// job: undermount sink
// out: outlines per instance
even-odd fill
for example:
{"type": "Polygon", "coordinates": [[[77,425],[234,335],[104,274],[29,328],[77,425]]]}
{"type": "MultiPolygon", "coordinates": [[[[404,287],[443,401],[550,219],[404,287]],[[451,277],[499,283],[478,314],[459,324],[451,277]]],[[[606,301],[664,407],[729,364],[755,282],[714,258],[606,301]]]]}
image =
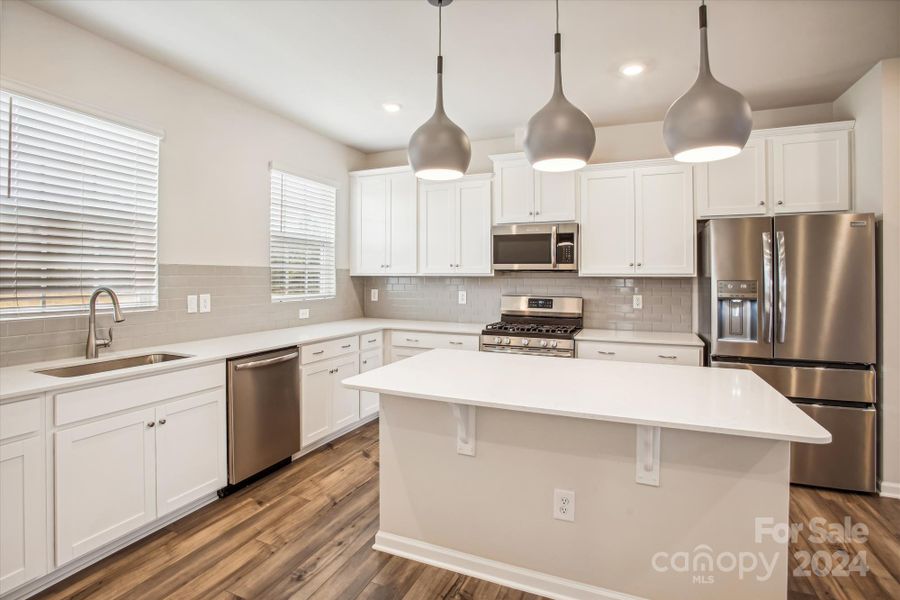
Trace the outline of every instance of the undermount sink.
{"type": "Polygon", "coordinates": [[[154,364],[187,358],[187,355],[168,353],[154,353],[148,354],[93,362],[35,371],[37,373],[57,377],[73,377],[154,364]]]}

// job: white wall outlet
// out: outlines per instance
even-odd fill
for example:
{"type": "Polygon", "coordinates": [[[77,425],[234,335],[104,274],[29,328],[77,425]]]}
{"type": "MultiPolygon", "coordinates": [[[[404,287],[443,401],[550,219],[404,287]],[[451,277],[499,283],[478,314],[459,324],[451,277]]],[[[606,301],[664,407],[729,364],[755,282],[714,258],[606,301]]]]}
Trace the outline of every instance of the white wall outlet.
{"type": "Polygon", "coordinates": [[[575,492],[571,490],[554,489],[553,502],[553,517],[558,520],[571,521],[575,521],[575,492]]]}
{"type": "Polygon", "coordinates": [[[298,318],[301,319],[308,319],[310,316],[310,309],[303,308],[305,309],[299,309],[298,312],[298,318]]]}
{"type": "Polygon", "coordinates": [[[197,295],[187,295],[187,313],[196,313],[198,310],[198,299],[197,295]]]}
{"type": "Polygon", "coordinates": [[[636,309],[642,309],[643,304],[642,301],[642,295],[638,294],[634,294],[636,295],[633,295],[633,308],[636,309]]]}
{"type": "Polygon", "coordinates": [[[463,305],[465,305],[467,301],[467,294],[465,290],[462,290],[458,291],[458,304],[463,305]]]}
{"type": "Polygon", "coordinates": [[[374,288],[370,290],[370,300],[373,302],[378,302],[378,295],[379,290],[376,288],[374,288]]]}
{"type": "Polygon", "coordinates": [[[210,294],[200,294],[199,297],[199,312],[203,313],[207,313],[211,311],[211,298],[210,294]]]}

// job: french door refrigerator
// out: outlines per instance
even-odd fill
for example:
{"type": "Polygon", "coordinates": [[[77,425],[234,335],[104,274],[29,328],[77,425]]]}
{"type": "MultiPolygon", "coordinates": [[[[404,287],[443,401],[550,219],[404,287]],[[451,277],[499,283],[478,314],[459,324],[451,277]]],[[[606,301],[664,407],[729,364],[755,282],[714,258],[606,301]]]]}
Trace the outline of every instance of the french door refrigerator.
{"type": "Polygon", "coordinates": [[[872,214],[812,214],[708,220],[700,229],[699,323],[712,367],[751,369],[832,433],[833,441],[829,445],[792,444],[791,480],[795,483],[870,492],[877,490],[876,305],[875,220],[872,214]]]}

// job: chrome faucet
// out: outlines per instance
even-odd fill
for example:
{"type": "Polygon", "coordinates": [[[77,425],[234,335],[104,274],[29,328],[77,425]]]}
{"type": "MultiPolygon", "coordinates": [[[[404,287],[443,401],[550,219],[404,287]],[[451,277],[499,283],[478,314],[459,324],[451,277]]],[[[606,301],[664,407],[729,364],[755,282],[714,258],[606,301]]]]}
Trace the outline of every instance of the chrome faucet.
{"type": "Polygon", "coordinates": [[[102,338],[98,339],[96,335],[96,306],[97,298],[103,293],[108,294],[112,302],[114,311],[114,319],[117,323],[125,320],[121,310],[118,298],[115,292],[110,287],[99,287],[91,295],[89,306],[89,328],[85,356],[89,359],[97,358],[99,348],[105,348],[111,345],[113,338],[112,327],[108,331],[109,338],[102,338]]]}

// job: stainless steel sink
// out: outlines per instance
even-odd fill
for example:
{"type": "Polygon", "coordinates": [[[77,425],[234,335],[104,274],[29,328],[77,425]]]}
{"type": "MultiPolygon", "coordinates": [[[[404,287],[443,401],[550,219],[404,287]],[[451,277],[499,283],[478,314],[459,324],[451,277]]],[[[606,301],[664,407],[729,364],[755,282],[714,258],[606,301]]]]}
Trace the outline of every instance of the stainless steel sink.
{"type": "Polygon", "coordinates": [[[153,353],[148,354],[93,362],[35,371],[41,374],[57,377],[74,377],[141,366],[156,364],[190,357],[186,355],[167,353],[153,353]]]}

